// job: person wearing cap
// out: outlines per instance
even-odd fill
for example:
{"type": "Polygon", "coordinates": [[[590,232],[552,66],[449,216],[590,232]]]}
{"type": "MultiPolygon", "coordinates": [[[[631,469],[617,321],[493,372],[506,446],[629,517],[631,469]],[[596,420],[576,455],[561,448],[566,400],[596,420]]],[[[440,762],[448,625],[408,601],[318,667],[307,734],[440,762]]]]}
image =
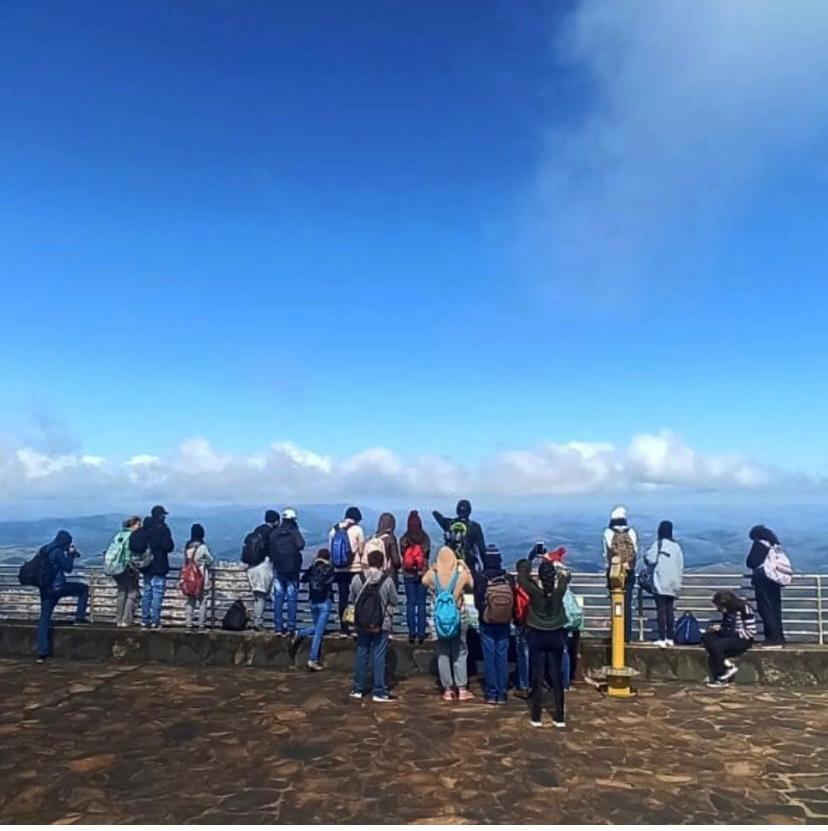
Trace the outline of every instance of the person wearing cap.
{"type": "Polygon", "coordinates": [[[269,550],[274,569],[273,592],[272,596],[273,608],[274,631],[278,634],[292,635],[296,632],[298,592],[302,563],[302,552],[305,546],[305,542],[298,525],[296,511],[292,508],[285,508],[281,513],[281,524],[271,533],[269,550]],[[287,618],[283,626],[283,602],[287,600],[287,618]]]}
{"type": "Polygon", "coordinates": [[[364,560],[365,536],[363,529],[360,524],[363,518],[360,509],[355,506],[349,506],[345,512],[344,519],[331,528],[328,536],[329,550],[337,530],[341,529],[346,531],[351,552],[350,563],[346,566],[336,568],[335,582],[337,586],[338,610],[342,637],[350,637],[350,626],[341,619],[348,605],[351,584],[356,573],[362,573],[367,564],[364,560]]]}
{"type": "Polygon", "coordinates": [[[608,527],[604,531],[602,538],[603,558],[608,581],[613,549],[619,542],[618,535],[627,534],[632,544],[634,555],[633,560],[629,564],[629,569],[626,575],[625,590],[625,642],[629,643],[632,636],[632,617],[633,593],[635,582],[635,558],[638,552],[638,536],[635,530],[629,526],[626,506],[616,506],[611,513],[608,527]]]}
{"type": "Polygon", "coordinates": [[[148,545],[152,558],[149,564],[142,570],[143,578],[143,592],[141,609],[142,617],[141,628],[160,628],[162,607],[166,586],[166,577],[170,570],[169,555],[175,547],[171,532],[166,523],[167,512],[163,506],[157,505],[152,508],[149,520],[150,526],[147,533],[148,545]]]}
{"type": "Polygon", "coordinates": [[[456,523],[464,523],[467,528],[467,540],[468,550],[464,552],[455,552],[466,564],[473,575],[481,566],[483,557],[486,551],[486,545],[483,532],[479,523],[470,519],[472,508],[470,501],[466,499],[460,499],[456,506],[456,516],[453,520],[434,510],[431,515],[447,536],[446,544],[452,547],[449,543],[448,536],[452,525],[456,523]]]}

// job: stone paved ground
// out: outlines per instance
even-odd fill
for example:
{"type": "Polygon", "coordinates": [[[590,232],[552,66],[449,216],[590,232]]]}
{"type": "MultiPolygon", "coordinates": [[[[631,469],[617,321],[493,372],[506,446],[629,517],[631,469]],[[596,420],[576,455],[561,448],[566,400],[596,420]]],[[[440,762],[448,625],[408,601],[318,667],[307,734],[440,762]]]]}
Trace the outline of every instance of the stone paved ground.
{"type": "Polygon", "coordinates": [[[525,704],[517,699],[496,710],[482,704],[444,705],[436,698],[432,681],[423,675],[400,685],[395,706],[348,700],[345,675],[247,668],[189,668],[153,665],[135,667],[56,660],[41,667],[24,660],[0,660],[0,818],[5,822],[418,822],[610,822],[619,823],[802,822],[828,819],[828,691],[734,688],[721,693],[700,686],[652,685],[633,701],[609,701],[587,686],[569,695],[568,729],[530,729],[525,704]]]}

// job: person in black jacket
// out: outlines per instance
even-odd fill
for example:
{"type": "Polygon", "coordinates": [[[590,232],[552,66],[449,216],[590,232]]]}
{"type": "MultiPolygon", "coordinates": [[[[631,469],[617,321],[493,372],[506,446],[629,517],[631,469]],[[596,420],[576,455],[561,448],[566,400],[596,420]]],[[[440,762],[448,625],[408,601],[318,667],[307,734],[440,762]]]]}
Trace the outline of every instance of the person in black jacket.
{"type": "Polygon", "coordinates": [[[455,519],[449,519],[436,510],[432,512],[432,516],[444,532],[447,545],[454,550],[457,557],[465,561],[473,576],[482,566],[483,557],[486,551],[486,545],[482,529],[479,523],[470,519],[472,508],[470,501],[462,498],[456,505],[456,515],[455,519]],[[457,542],[449,538],[452,524],[463,522],[467,528],[467,533],[462,547],[466,550],[456,551],[457,542]]]}
{"type": "Polygon", "coordinates": [[[309,601],[312,619],[312,624],[297,630],[290,645],[294,656],[302,637],[313,636],[307,667],[314,672],[324,669],[321,663],[321,647],[333,604],[333,589],[336,572],[330,561],[330,551],[324,547],[318,551],[315,560],[302,577],[302,582],[308,584],[309,601]]]}
{"type": "Polygon", "coordinates": [[[777,535],[770,529],[762,525],[752,527],[749,534],[752,545],[745,564],[752,572],[752,582],[755,591],[757,610],[763,622],[764,648],[781,648],[785,642],[782,617],[781,586],[768,578],[762,567],[772,547],[780,544],[777,535]]]}
{"type": "Polygon", "coordinates": [[[175,547],[171,532],[166,523],[167,512],[161,505],[153,507],[149,519],[149,528],[146,529],[148,545],[152,558],[149,564],[142,569],[143,577],[142,617],[141,628],[160,628],[162,607],[166,586],[166,577],[170,570],[169,555],[175,547]]]}
{"type": "Polygon", "coordinates": [[[296,631],[298,588],[302,564],[302,551],[305,545],[305,541],[298,526],[296,511],[291,508],[285,508],[282,512],[281,525],[274,529],[270,537],[270,556],[275,572],[272,592],[274,629],[277,634],[292,634],[296,631]],[[283,602],[287,599],[287,618],[286,625],[283,629],[283,602]]]}

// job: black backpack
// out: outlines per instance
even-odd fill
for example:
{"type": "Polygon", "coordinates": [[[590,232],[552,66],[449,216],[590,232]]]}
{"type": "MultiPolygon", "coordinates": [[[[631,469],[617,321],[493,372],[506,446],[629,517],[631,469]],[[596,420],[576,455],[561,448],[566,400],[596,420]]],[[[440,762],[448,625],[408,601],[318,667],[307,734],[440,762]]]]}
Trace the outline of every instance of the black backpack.
{"type": "Polygon", "coordinates": [[[333,568],[327,563],[316,562],[310,566],[308,573],[309,598],[313,601],[325,600],[330,590],[330,584],[327,580],[329,569],[333,568]]]}
{"type": "Polygon", "coordinates": [[[25,563],[20,567],[18,576],[20,585],[39,588],[45,588],[49,586],[51,582],[49,578],[49,561],[46,546],[40,548],[33,558],[25,563]]]}
{"type": "Polygon", "coordinates": [[[245,536],[243,543],[241,558],[241,562],[252,567],[261,564],[265,558],[265,549],[263,536],[256,529],[245,536]]]}
{"type": "Polygon", "coordinates": [[[132,531],[129,537],[129,551],[134,554],[143,555],[149,547],[149,528],[143,525],[132,531]]]}
{"type": "Polygon", "coordinates": [[[380,596],[380,590],[388,575],[383,575],[381,579],[371,583],[367,583],[367,578],[362,575],[363,585],[356,601],[355,608],[354,622],[357,630],[367,634],[376,634],[381,633],[385,614],[385,608],[380,596]]]}
{"type": "Polygon", "coordinates": [[[232,631],[243,631],[247,628],[248,620],[248,613],[244,604],[241,600],[237,599],[229,607],[222,621],[222,629],[232,631]]]}

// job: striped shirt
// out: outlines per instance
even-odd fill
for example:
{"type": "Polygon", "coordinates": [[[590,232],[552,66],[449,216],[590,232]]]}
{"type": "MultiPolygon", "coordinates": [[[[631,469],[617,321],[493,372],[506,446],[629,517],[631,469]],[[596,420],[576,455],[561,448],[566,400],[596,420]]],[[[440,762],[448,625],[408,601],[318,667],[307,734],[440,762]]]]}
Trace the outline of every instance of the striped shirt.
{"type": "Polygon", "coordinates": [[[755,616],[749,605],[746,603],[744,609],[738,613],[724,612],[721,628],[722,634],[748,640],[753,640],[756,635],[756,625],[755,616]]]}

